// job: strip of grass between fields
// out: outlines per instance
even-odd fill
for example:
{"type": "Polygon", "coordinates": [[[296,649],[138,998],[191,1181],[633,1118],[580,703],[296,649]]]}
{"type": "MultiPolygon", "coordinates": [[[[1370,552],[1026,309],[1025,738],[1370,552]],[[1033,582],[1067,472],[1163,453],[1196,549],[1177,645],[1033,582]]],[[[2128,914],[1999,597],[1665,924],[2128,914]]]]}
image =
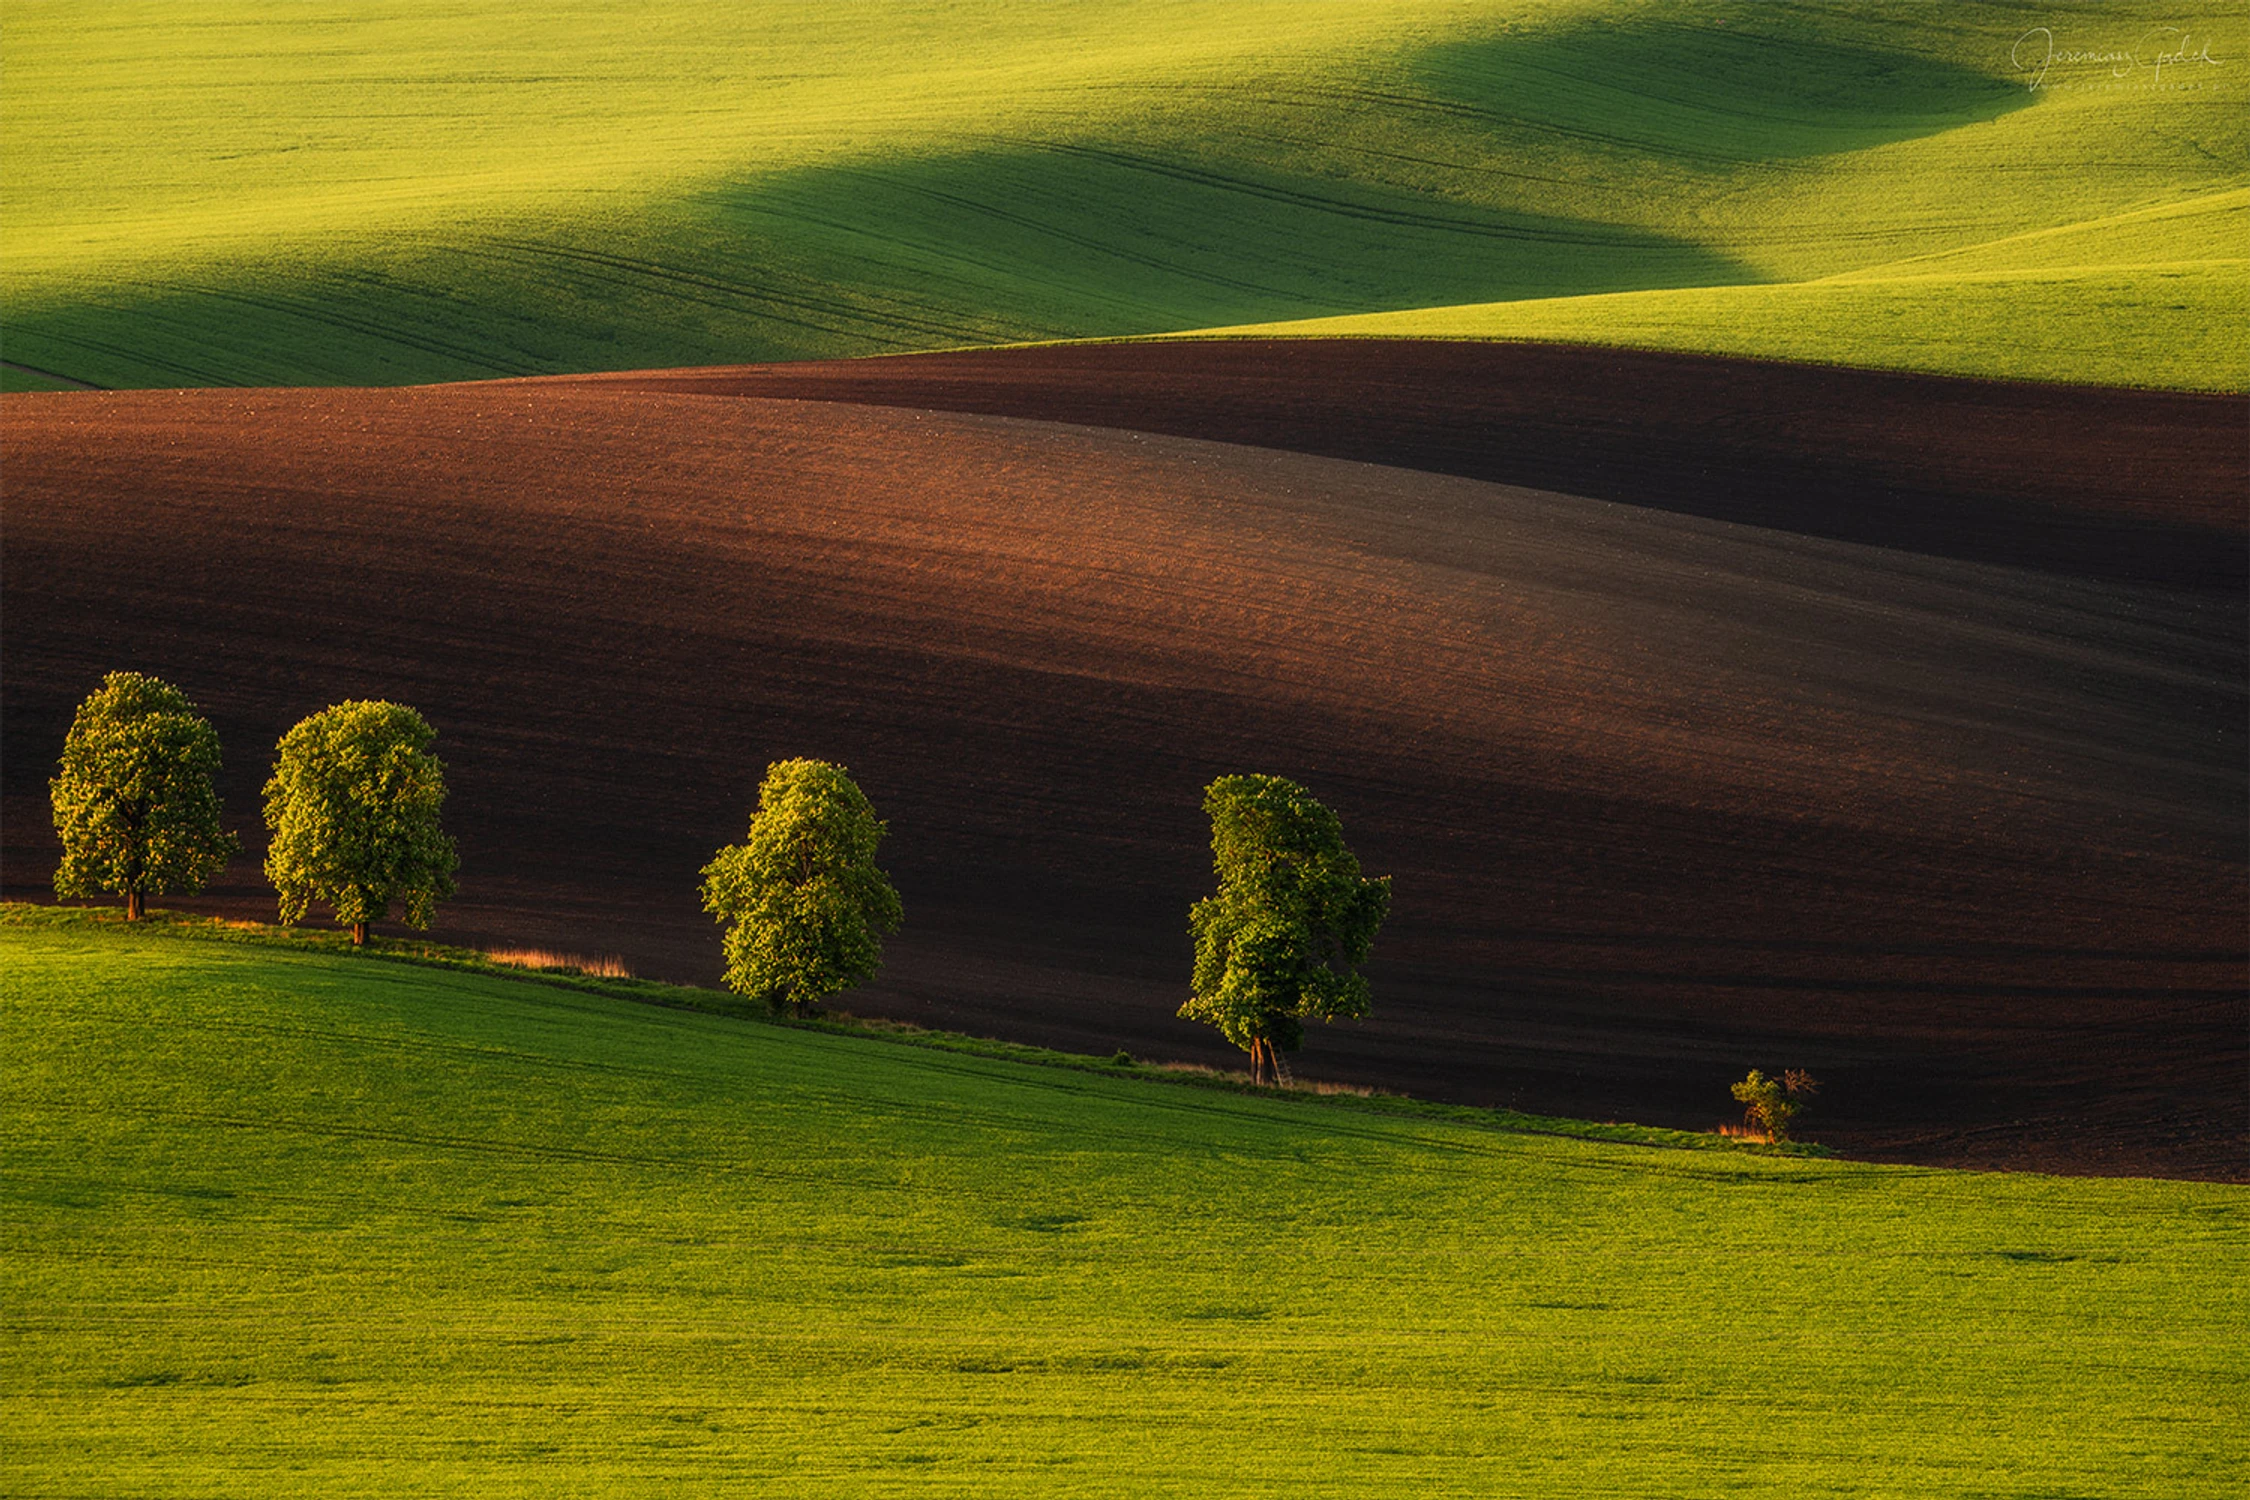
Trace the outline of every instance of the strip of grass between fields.
{"type": "Polygon", "coordinates": [[[424,966],[568,988],[634,1003],[707,1013],[757,1023],[1008,1061],[1231,1093],[1277,1097],[1386,1115],[1439,1120],[1519,1134],[1534,1134],[1672,1148],[1810,1157],[1831,1157],[1831,1150],[1813,1142],[1774,1143],[1620,1122],[1602,1122],[1424,1100],[1386,1092],[1341,1091],[1309,1083],[1279,1087],[1253,1085],[1246,1075],[1144,1061],[1110,1059],[837,1012],[801,1019],[773,1014],[765,1007],[726,992],[641,978],[609,978],[567,969],[526,969],[498,962],[478,950],[377,935],[355,951],[347,933],[202,917],[152,907],[145,921],[129,929],[120,911],[112,908],[0,902],[0,927],[111,929],[184,940],[231,943],[335,955],[356,953],[370,961],[424,966]]]}

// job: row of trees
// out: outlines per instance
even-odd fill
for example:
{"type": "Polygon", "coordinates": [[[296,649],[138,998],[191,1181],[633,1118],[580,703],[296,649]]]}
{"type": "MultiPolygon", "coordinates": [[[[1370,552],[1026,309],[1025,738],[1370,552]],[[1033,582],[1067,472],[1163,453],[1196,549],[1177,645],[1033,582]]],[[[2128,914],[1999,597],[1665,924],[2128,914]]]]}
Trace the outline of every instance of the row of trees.
{"type": "MultiPolygon", "coordinates": [[[[1365,878],[1334,813],[1294,781],[1271,775],[1228,775],[1205,789],[1217,888],[1188,914],[1195,949],[1190,995],[1179,1016],[1209,1024],[1249,1055],[1254,1082],[1278,1081],[1281,1055],[1300,1045],[1305,1020],[1364,1016],[1370,987],[1359,971],[1389,910],[1390,877],[1365,878]]],[[[415,710],[390,702],[347,701],[306,718],[281,738],[263,800],[270,841],[264,869],[278,892],[282,923],[302,922],[315,900],[330,907],[359,945],[396,904],[409,924],[427,929],[438,901],[455,893],[456,848],[438,824],[446,789],[432,729],[415,710]]],[[[721,848],[702,871],[704,906],[724,925],[725,983],[737,992],[798,1015],[876,974],[883,942],[902,922],[900,896],[875,860],[887,827],[842,766],[795,758],[768,767],[744,844],[721,848]]],[[[152,676],[112,672],[76,713],[50,793],[63,853],[53,883],[59,897],[123,894],[128,921],[142,918],[146,895],[199,891],[239,847],[220,824],[218,735],[182,693],[152,676]]],[[[1817,1082],[1794,1069],[1776,1080],[1755,1071],[1732,1089],[1752,1128],[1783,1141],[1817,1082]]]]}
{"type": "MultiPolygon", "coordinates": [[[[263,796],[270,837],[264,872],[277,889],[282,923],[301,922],[315,900],[330,907],[359,945],[396,904],[413,926],[428,927],[437,903],[455,893],[456,848],[438,824],[445,793],[443,764],[429,752],[435,733],[415,710],[390,702],[350,701],[309,716],[282,737],[263,796]]],[[[53,882],[58,897],[122,894],[128,920],[140,920],[148,895],[198,892],[240,847],[236,835],[223,829],[216,783],[221,747],[212,727],[180,690],[152,676],[112,672],[77,710],[50,792],[62,854],[53,882]]]]}
{"type": "MultiPolygon", "coordinates": [[[[1362,1016],[1370,1006],[1369,985],[1358,971],[1389,908],[1389,878],[1363,878],[1336,816],[1296,782],[1268,774],[1221,776],[1205,790],[1218,889],[1189,912],[1195,952],[1191,995],[1178,1014],[1210,1024],[1249,1055],[1254,1081],[1278,1080],[1281,1054],[1300,1045],[1305,1020],[1362,1016]]],[[[763,782],[745,843],[720,850],[703,872],[704,907],[725,924],[726,983],[736,991],[799,1015],[877,972],[882,938],[895,931],[902,917],[898,894],[875,860],[887,828],[842,766],[800,758],[773,764],[763,782]]]]}
{"type": "MultiPolygon", "coordinates": [[[[1358,971],[1388,910],[1389,880],[1363,878],[1334,814],[1295,782],[1269,775],[1221,776],[1206,791],[1218,888],[1189,913],[1195,953],[1191,995],[1179,1014],[1211,1024],[1249,1055],[1255,1079],[1277,1078],[1280,1054],[1298,1047],[1305,1020],[1363,1016],[1370,989],[1358,971]]],[[[284,925],[303,921],[315,901],[328,905],[360,945],[396,905],[409,925],[428,928],[437,903],[455,893],[456,847],[440,828],[445,768],[430,751],[435,733],[415,710],[391,702],[348,701],[304,719],[281,738],[263,802],[270,839],[265,865],[284,925]]],[[[704,905],[724,924],[725,982],[737,992],[799,1015],[873,975],[903,912],[897,892],[875,861],[886,826],[842,766],[796,758],[769,767],[745,843],[720,850],[702,872],[704,905]]],[[[50,793],[63,854],[53,882],[59,897],[123,894],[128,921],[142,918],[146,896],[199,891],[240,846],[221,826],[218,735],[182,692],[154,677],[112,672],[76,713],[50,793]]]]}

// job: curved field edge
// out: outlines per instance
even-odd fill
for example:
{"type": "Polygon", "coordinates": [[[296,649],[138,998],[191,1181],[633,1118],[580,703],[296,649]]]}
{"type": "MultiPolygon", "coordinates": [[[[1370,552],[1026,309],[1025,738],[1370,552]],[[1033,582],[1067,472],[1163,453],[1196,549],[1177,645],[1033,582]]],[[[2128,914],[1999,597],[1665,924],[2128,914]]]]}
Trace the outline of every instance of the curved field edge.
{"type": "Polygon", "coordinates": [[[2012,7],[1793,7],[1600,8],[1570,3],[1117,6],[1068,13],[1013,2],[756,17],[731,6],[670,6],[653,24],[586,0],[529,29],[502,7],[425,4],[322,28],[258,8],[200,10],[192,28],[160,12],[51,7],[11,31],[11,89],[1,104],[17,186],[0,277],[12,358],[31,369],[100,385],[395,384],[533,373],[765,361],[1380,316],[1447,325],[1430,331],[1745,352],[1879,367],[2191,389],[2235,388],[2242,341],[2208,325],[2241,305],[2238,251],[2179,253],[2173,211],[2244,189],[2240,27],[2223,18],[2210,59],[2112,77],[2081,59],[2033,72],[2020,49],[2043,30],[2071,57],[2131,49],[2175,22],[2149,6],[2028,17],[2012,7]],[[2060,235],[2080,258],[1968,272],[1980,248],[2060,235]],[[1908,265],[1915,277],[1835,284],[1908,265]]]}
{"type": "Polygon", "coordinates": [[[1968,280],[1876,280],[1639,293],[1318,319],[1197,331],[1177,337],[1417,338],[1562,344],[1751,357],[1802,364],[2102,388],[2239,394],[2250,389],[2250,267],[2190,267],[2152,272],[2147,278],[2029,271],[1968,280]]]}
{"type": "Polygon", "coordinates": [[[2205,1184],[1920,1171],[1522,1135],[1134,1083],[634,1006],[545,984],[113,929],[6,929],[0,1000],[12,1048],[0,1265],[12,1310],[1,1354],[17,1483],[45,1494],[550,1492],[558,1471],[615,1491],[1104,1495],[1131,1493],[1731,1494],[1751,1488],[1924,1495],[2222,1493],[2240,1480],[2242,1261],[2250,1214],[2244,1191],[2205,1184]]]}
{"type": "Polygon", "coordinates": [[[841,1009],[809,1018],[784,1017],[726,991],[638,978],[612,978],[565,969],[527,969],[500,962],[480,950],[378,935],[356,953],[346,933],[195,916],[153,907],[142,925],[126,924],[119,909],[0,901],[0,930],[114,931],[332,955],[485,975],[516,982],[552,985],[639,1004],[694,1011],[762,1024],[1020,1063],[1222,1092],[1279,1098],[1395,1117],[1438,1120],[1500,1131],[1670,1148],[1820,1158],[1834,1154],[1814,1141],[1758,1142],[1699,1132],[1610,1121],[1602,1122],[1422,1100],[1382,1090],[1308,1082],[1278,1086],[1252,1085],[1244,1075],[1198,1065],[1161,1063],[1121,1056],[1106,1058],[935,1029],[895,1020],[857,1017],[841,1009]]]}
{"type": "MultiPolygon", "coordinates": [[[[1963,377],[2116,388],[2234,393],[2250,391],[2250,258],[2183,260],[2135,264],[2046,264],[2038,256],[2074,239],[2068,228],[2009,245],[2029,265],[1959,253],[1811,282],[1648,291],[1351,315],[1195,331],[1171,336],[1203,338],[1345,337],[1544,342],[1735,356],[1963,377]]],[[[2250,236],[2250,195],[2234,193],[2192,211],[2238,237],[2250,236]]]]}
{"type": "Polygon", "coordinates": [[[552,386],[845,402],[1046,420],[1196,438],[1441,472],[1882,545],[2191,587],[2224,579],[2239,588],[2242,517],[2234,498],[2243,402],[2228,393],[2157,391],[1842,368],[1831,364],[1502,339],[1289,334],[1255,334],[1070,342],[853,360],[552,377],[552,386]],[[2167,454],[2161,469],[2137,461],[2152,450],[2167,454]]]}

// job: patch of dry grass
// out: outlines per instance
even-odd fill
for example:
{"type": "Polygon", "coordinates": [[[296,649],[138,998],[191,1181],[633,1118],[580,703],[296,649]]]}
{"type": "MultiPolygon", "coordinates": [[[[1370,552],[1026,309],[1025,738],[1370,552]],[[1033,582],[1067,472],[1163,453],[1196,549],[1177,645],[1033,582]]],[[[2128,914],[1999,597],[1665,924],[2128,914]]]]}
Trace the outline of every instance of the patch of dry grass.
{"type": "Polygon", "coordinates": [[[634,977],[630,968],[616,955],[589,957],[536,948],[506,948],[486,950],[485,957],[494,963],[524,969],[566,972],[590,977],[624,979],[634,977]]]}

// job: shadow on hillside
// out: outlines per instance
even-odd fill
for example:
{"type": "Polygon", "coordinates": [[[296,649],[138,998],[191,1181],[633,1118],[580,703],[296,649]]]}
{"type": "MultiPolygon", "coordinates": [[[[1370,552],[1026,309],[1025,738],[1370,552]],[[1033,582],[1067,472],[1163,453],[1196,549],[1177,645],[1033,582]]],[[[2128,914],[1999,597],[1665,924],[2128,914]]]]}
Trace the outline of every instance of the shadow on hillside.
{"type": "Polygon", "coordinates": [[[971,152],[862,161],[779,174],[713,191],[702,203],[740,258],[837,287],[831,297],[864,299],[857,315],[912,335],[972,309],[989,321],[957,329],[962,341],[1141,333],[1342,313],[1757,280],[1756,272],[1726,254],[1637,227],[1459,202],[1345,178],[1289,172],[1229,157],[1223,139],[1212,150],[1091,140],[1014,143],[971,152]]]}
{"type": "Polygon", "coordinates": [[[1549,135],[1562,149],[1670,163],[1693,170],[1792,161],[1883,146],[1997,118],[2031,103],[2028,90],[1972,68],[1898,51],[1843,42],[1832,35],[1837,16],[1799,17],[1775,6],[1743,11],[1734,24],[1590,19],[1548,31],[1433,47],[1415,57],[1409,76],[1432,96],[1427,102],[1488,133],[1549,135]]]}
{"type": "Polygon", "coordinates": [[[104,386],[417,383],[518,374],[806,359],[1060,337],[1111,336],[1418,307],[1755,282],[1766,278],[1733,254],[1643,225],[1658,198],[1730,192],[1743,174],[1815,172],[1812,159],[1946,130],[2023,106],[2028,93],[1964,67],[1800,33],[1815,24],[1779,12],[1747,11],[1739,29],[1604,20],[1338,65],[1328,77],[1231,80],[1146,93],[1132,124],[1094,128],[1090,114],[947,151],[877,155],[747,178],[651,202],[624,219],[435,226],[200,270],[171,268],[10,308],[11,354],[34,367],[104,386]]]}
{"type": "Polygon", "coordinates": [[[1084,335],[1123,335],[1334,313],[1641,288],[1705,286],[1757,279],[1742,263],[1689,243],[1625,226],[1477,207],[1336,178],[1294,174],[1111,143],[1047,141],[942,156],[863,161],[775,174],[650,209],[635,222],[396,236],[236,270],[150,276],[134,287],[10,309],[10,352],[39,367],[105,387],[412,384],[524,374],[821,358],[1084,335]]]}
{"type": "Polygon", "coordinates": [[[1602,22],[1438,47],[1314,87],[1250,81],[1118,130],[834,163],[721,185],[678,208],[687,226],[667,237],[762,270],[757,298],[800,287],[799,305],[769,309],[766,358],[795,358],[846,323],[862,328],[874,348],[1132,334],[1348,313],[1763,281],[1764,275],[1726,251],[1644,226],[1649,197],[1697,183],[1706,194],[1745,171],[1813,172],[1811,159],[1933,134],[2024,107],[2027,93],[1966,66],[1800,33],[1806,22],[1748,12],[1761,35],[1718,27],[1602,22]]]}

